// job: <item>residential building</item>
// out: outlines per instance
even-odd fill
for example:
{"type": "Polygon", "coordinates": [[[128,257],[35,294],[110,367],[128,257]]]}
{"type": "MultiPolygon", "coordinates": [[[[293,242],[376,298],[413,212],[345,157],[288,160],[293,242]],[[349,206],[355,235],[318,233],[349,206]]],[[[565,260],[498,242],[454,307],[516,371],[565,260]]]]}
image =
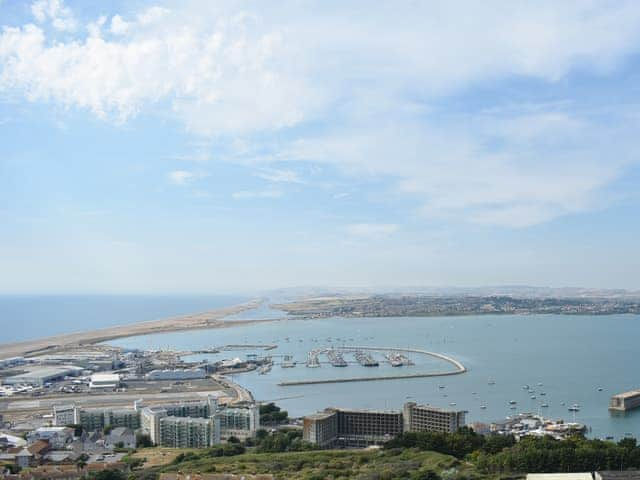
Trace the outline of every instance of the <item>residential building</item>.
{"type": "Polygon", "coordinates": [[[159,445],[172,448],[202,448],[211,446],[220,442],[220,436],[219,423],[215,421],[213,417],[209,418],[175,417],[172,416],[159,418],[159,445]]]}
{"type": "Polygon", "coordinates": [[[253,438],[260,427],[259,412],[259,407],[255,404],[238,404],[238,405],[226,407],[219,409],[215,416],[220,425],[220,434],[221,438],[226,439],[233,436],[240,439],[253,438]]]}
{"type": "Polygon", "coordinates": [[[452,433],[457,431],[460,427],[465,425],[465,411],[444,409],[425,405],[418,405],[414,402],[406,402],[403,408],[403,431],[408,432],[433,431],[438,432],[452,433]]]}
{"type": "Polygon", "coordinates": [[[88,431],[100,430],[108,425],[114,427],[127,427],[135,430],[140,428],[140,412],[130,408],[100,408],[84,409],[76,407],[74,410],[74,423],[81,425],[88,431]]]}
{"type": "Polygon", "coordinates": [[[53,410],[54,421],[54,425],[59,426],[65,426],[70,425],[74,423],[74,405],[54,405],[53,410]]]}
{"type": "Polygon", "coordinates": [[[336,410],[330,410],[321,412],[304,417],[303,422],[303,438],[307,441],[323,447],[333,445],[337,439],[338,435],[338,416],[336,410]]]}

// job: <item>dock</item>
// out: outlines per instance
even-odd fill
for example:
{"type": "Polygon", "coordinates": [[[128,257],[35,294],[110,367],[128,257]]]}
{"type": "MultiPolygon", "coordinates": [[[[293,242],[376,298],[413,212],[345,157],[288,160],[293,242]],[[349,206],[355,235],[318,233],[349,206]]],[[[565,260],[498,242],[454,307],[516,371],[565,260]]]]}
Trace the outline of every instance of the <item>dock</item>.
{"type": "Polygon", "coordinates": [[[446,355],[434,352],[412,348],[351,346],[338,348],[343,352],[371,351],[394,352],[401,354],[408,352],[431,356],[445,361],[453,365],[454,369],[449,371],[431,372],[419,372],[407,374],[398,374],[358,377],[298,380],[280,382],[278,385],[283,387],[301,385],[306,385],[355,382],[367,381],[388,380],[416,378],[421,378],[456,375],[464,373],[468,370],[462,363],[455,359],[446,355]]]}
{"type": "Polygon", "coordinates": [[[609,405],[609,410],[614,411],[625,411],[633,409],[640,407],[640,390],[634,390],[618,394],[611,397],[609,405]]]}

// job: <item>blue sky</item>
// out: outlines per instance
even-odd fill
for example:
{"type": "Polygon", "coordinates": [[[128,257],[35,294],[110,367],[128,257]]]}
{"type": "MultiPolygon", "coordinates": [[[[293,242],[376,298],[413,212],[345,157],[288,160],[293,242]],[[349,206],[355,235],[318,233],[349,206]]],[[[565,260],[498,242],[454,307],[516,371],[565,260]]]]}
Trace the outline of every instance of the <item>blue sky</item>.
{"type": "Polygon", "coordinates": [[[254,2],[168,1],[98,2],[42,0],[27,2],[0,0],[0,292],[228,292],[292,286],[462,286],[508,284],[640,288],[638,247],[640,192],[639,128],[640,6],[637,2],[380,2],[254,2]]]}

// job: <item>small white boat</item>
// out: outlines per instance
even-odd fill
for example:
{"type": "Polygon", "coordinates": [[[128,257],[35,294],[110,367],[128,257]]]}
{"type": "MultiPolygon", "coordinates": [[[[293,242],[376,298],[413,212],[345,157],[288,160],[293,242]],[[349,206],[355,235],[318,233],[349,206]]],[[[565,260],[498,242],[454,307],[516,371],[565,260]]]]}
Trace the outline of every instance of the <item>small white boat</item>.
{"type": "Polygon", "coordinates": [[[480,405],[480,409],[485,409],[488,407],[485,405],[480,405]]]}

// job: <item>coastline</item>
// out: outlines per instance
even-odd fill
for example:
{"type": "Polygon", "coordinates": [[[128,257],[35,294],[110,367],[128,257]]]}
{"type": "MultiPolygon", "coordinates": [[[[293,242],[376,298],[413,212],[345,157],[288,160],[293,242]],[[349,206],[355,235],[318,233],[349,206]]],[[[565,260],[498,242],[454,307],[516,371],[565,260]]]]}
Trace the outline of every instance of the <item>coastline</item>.
{"type": "Polygon", "coordinates": [[[160,319],[79,332],[58,335],[17,342],[0,344],[0,358],[5,358],[17,356],[34,356],[39,354],[56,352],[62,349],[82,345],[90,345],[120,338],[171,332],[191,330],[221,328],[236,325],[243,325],[273,321],[272,319],[266,320],[257,319],[225,321],[225,317],[255,308],[262,302],[258,298],[244,303],[199,313],[176,316],[160,319]]]}

